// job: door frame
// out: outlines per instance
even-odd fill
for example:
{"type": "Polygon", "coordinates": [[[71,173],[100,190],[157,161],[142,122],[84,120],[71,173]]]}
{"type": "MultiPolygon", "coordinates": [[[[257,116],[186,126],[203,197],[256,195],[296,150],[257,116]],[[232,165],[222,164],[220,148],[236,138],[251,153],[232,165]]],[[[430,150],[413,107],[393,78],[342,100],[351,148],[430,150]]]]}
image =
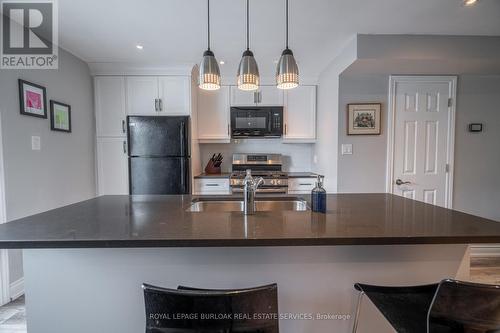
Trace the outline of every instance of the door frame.
{"type": "Polygon", "coordinates": [[[424,75],[412,75],[408,76],[398,75],[391,75],[389,79],[389,89],[387,114],[388,128],[387,153],[386,176],[386,193],[393,193],[394,165],[394,143],[396,107],[395,92],[397,83],[408,82],[414,83],[431,82],[446,82],[449,86],[449,93],[452,100],[448,107],[448,122],[447,151],[446,162],[449,167],[446,176],[446,184],[445,207],[452,209],[453,204],[454,161],[455,139],[457,92],[457,76],[453,75],[442,76],[424,75]]]}
{"type": "MultiPolygon", "coordinates": [[[[9,267],[9,258],[7,249],[0,249],[0,305],[10,302],[10,290],[9,267]]],[[[7,222],[6,212],[5,189],[4,164],[3,146],[2,123],[2,113],[0,109],[0,224],[7,222]]]]}

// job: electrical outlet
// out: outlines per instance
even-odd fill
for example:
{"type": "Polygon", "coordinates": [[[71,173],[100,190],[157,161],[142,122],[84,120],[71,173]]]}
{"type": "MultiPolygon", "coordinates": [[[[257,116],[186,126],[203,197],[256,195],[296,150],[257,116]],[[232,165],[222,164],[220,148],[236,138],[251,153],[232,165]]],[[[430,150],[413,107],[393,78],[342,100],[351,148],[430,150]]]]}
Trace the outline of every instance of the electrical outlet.
{"type": "Polygon", "coordinates": [[[31,142],[32,150],[41,150],[41,140],[40,136],[32,136],[31,138],[31,142]]]}
{"type": "Polygon", "coordinates": [[[342,155],[352,155],[353,153],[353,145],[351,144],[342,144],[342,155]]]}

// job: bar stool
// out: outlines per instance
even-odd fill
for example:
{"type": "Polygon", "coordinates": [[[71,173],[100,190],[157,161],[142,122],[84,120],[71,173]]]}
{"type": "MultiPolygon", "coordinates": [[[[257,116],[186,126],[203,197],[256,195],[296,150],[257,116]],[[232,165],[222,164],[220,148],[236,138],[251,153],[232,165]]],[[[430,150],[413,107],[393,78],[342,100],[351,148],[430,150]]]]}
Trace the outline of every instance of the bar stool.
{"type": "Polygon", "coordinates": [[[357,329],[361,307],[362,298],[365,294],[398,333],[421,333],[426,332],[426,324],[428,311],[438,286],[438,284],[423,285],[417,286],[406,286],[402,287],[396,286],[379,286],[356,283],[354,287],[359,293],[352,332],[355,333],[357,329]]]}
{"type": "Polygon", "coordinates": [[[446,279],[437,284],[401,287],[377,286],[355,283],[354,288],[360,292],[353,325],[353,332],[357,332],[362,296],[366,295],[398,333],[500,333],[500,286],[479,284],[446,279]]]}
{"type": "Polygon", "coordinates": [[[500,332],[500,286],[494,285],[489,285],[465,282],[448,279],[442,281],[439,285],[436,295],[430,307],[428,319],[428,333],[454,333],[458,332],[469,333],[496,333],[500,332]]]}
{"type": "Polygon", "coordinates": [[[253,288],[232,290],[212,290],[184,287],[180,286],[179,289],[171,289],[143,284],[146,315],[146,333],[175,333],[182,332],[225,333],[234,332],[279,333],[277,289],[277,284],[253,288]],[[253,318],[254,314],[260,315],[253,318]]]}

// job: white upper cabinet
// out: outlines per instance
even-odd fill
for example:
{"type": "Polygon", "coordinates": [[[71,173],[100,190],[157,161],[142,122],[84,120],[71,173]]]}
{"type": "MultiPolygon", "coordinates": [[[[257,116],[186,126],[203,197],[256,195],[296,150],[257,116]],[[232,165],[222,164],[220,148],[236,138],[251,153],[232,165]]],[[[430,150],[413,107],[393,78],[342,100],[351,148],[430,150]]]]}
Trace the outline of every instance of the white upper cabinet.
{"type": "Polygon", "coordinates": [[[258,105],[267,106],[283,106],[284,102],[284,95],[283,90],[279,89],[275,86],[260,86],[257,92],[257,101],[258,105]]]}
{"type": "Polygon", "coordinates": [[[147,76],[143,77],[139,76],[126,77],[127,95],[127,113],[130,115],[156,115],[158,108],[158,78],[147,76]]]}
{"type": "Polygon", "coordinates": [[[285,106],[284,110],[285,116],[285,132],[283,138],[283,142],[314,142],[316,139],[316,86],[299,86],[299,87],[285,91],[285,106]]]}
{"type": "Polygon", "coordinates": [[[125,88],[125,79],[122,77],[95,77],[94,81],[95,95],[96,128],[97,136],[116,137],[121,137],[126,135],[126,125],[125,88]]]}
{"type": "Polygon", "coordinates": [[[162,77],[146,76],[132,76],[126,78],[127,94],[127,113],[130,115],[190,115],[190,103],[191,97],[190,87],[191,82],[189,77],[185,76],[166,76],[162,77]]]}
{"type": "Polygon", "coordinates": [[[230,108],[229,104],[230,94],[230,86],[221,86],[220,90],[212,91],[198,89],[198,108],[197,112],[198,122],[198,140],[203,143],[216,142],[228,143],[230,140],[230,119],[229,112],[230,108]]]}
{"type": "Polygon", "coordinates": [[[168,76],[168,77],[159,77],[159,113],[166,115],[190,115],[191,87],[191,78],[184,76],[168,76]]]}
{"type": "Polygon", "coordinates": [[[260,86],[259,90],[253,91],[244,91],[240,90],[237,86],[231,86],[231,106],[251,106],[255,105],[266,106],[282,106],[284,101],[283,98],[283,91],[279,89],[274,86],[260,86]]]}
{"type": "Polygon", "coordinates": [[[97,139],[97,168],[98,190],[98,195],[120,195],[129,193],[128,184],[128,168],[127,143],[124,138],[109,138],[105,137],[97,139]]]}
{"type": "Polygon", "coordinates": [[[256,104],[256,96],[254,91],[244,91],[240,90],[237,86],[231,86],[230,89],[231,97],[230,102],[231,106],[252,106],[256,104]]]}

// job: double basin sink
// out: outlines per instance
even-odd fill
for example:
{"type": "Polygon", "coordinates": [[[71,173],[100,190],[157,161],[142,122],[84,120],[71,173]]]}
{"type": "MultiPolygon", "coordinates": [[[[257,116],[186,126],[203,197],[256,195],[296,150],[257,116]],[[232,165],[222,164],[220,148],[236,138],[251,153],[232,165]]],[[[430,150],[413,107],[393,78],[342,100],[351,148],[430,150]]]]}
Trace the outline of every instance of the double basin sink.
{"type": "MultiPolygon", "coordinates": [[[[190,212],[242,212],[244,205],[243,200],[240,198],[219,199],[215,198],[200,198],[194,199],[187,211],[190,212]]],[[[257,212],[262,211],[307,211],[309,208],[306,201],[300,198],[294,197],[282,197],[280,198],[264,198],[255,200],[256,210],[257,212]]]]}

